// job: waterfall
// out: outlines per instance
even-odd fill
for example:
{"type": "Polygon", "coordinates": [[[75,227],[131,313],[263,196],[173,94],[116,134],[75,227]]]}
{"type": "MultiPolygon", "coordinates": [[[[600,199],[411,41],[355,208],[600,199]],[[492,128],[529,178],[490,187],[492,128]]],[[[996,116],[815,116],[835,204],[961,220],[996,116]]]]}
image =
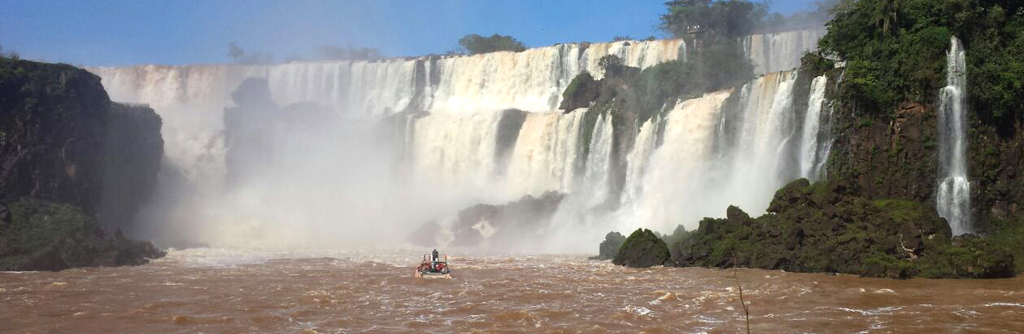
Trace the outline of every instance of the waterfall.
{"type": "Polygon", "coordinates": [[[623,191],[622,202],[625,204],[636,203],[643,189],[642,179],[646,170],[647,162],[656,147],[657,139],[658,124],[661,123],[660,117],[655,117],[647,121],[641,126],[633,148],[627,156],[627,168],[625,184],[623,191]]]}
{"type": "Polygon", "coordinates": [[[545,114],[536,113],[528,115],[520,131],[510,162],[508,174],[508,182],[514,194],[540,195],[548,191],[572,192],[577,179],[577,172],[584,161],[579,159],[583,152],[582,132],[584,128],[584,118],[588,109],[580,109],[568,114],[549,113],[545,114]]]}
{"type": "Polygon", "coordinates": [[[761,74],[792,70],[800,66],[801,57],[806,53],[816,49],[818,40],[824,35],[824,29],[815,29],[811,30],[801,30],[776,33],[750,35],[743,40],[747,56],[750,58],[755,67],[755,73],[761,74]]]}
{"type": "Polygon", "coordinates": [[[556,110],[564,90],[575,76],[584,71],[589,71],[598,79],[604,76],[598,62],[604,55],[616,55],[623,58],[625,65],[644,68],[678,58],[685,47],[681,39],[648,41],[623,41],[611,43],[567,44],[530,49],[522,52],[498,52],[469,56],[430,56],[411,59],[392,59],[376,61],[335,61],[305,62],[271,65],[213,65],[106,67],[87,68],[100,76],[113,100],[129,102],[147,103],[156,108],[174,105],[205,106],[218,111],[229,104],[231,92],[245,79],[251,77],[266,78],[276,101],[282,105],[301,102],[314,102],[351,116],[384,116],[412,108],[430,112],[493,112],[511,108],[535,112],[545,112],[556,110]]]}
{"type": "Polygon", "coordinates": [[[596,122],[590,140],[587,159],[585,165],[585,173],[582,182],[583,191],[585,191],[588,198],[586,205],[590,207],[598,205],[602,203],[608,198],[610,189],[609,185],[611,170],[611,154],[613,143],[613,128],[612,117],[604,114],[600,114],[596,122]]]}
{"type": "Polygon", "coordinates": [[[799,160],[800,164],[800,177],[807,178],[813,182],[820,179],[820,168],[824,163],[827,158],[830,148],[830,138],[821,135],[822,127],[822,108],[825,102],[825,91],[827,84],[827,77],[821,76],[812,80],[808,103],[808,108],[805,115],[799,160]]]}
{"type": "Polygon", "coordinates": [[[482,187],[492,184],[495,180],[494,172],[498,164],[496,154],[498,126],[501,114],[497,113],[481,113],[479,114],[431,114],[416,121],[411,152],[414,162],[414,169],[418,171],[418,175],[428,181],[449,184],[462,182],[473,186],[482,187]]]}
{"type": "Polygon", "coordinates": [[[663,144],[655,148],[656,119],[649,121],[642,126],[635,146],[628,156],[627,179],[622,200],[623,207],[617,227],[622,231],[644,226],[671,232],[677,224],[683,224],[689,229],[694,229],[701,218],[722,216],[729,205],[736,205],[753,214],[765,211],[775,191],[792,179],[786,171],[789,167],[783,152],[789,143],[800,139],[807,130],[798,131],[794,123],[796,115],[793,109],[793,88],[796,78],[795,72],[768,73],[739,89],[712,93],[696,99],[678,102],[668,113],[664,123],[663,144]],[[735,94],[738,102],[731,104],[725,101],[735,94]]]}
{"type": "MultiPolygon", "coordinates": [[[[663,228],[686,222],[688,218],[695,218],[718,215],[720,210],[711,209],[704,201],[707,197],[706,187],[711,186],[705,177],[708,157],[712,147],[718,114],[724,102],[730,95],[729,91],[708,94],[700,98],[679,102],[666,116],[664,135],[664,144],[656,149],[651,155],[642,178],[642,193],[637,198],[635,203],[625,206],[633,211],[628,213],[633,219],[624,219],[619,224],[619,230],[628,231],[642,226],[663,228]]],[[[634,149],[644,150],[641,145],[634,149]]]]}
{"type": "MultiPolygon", "coordinates": [[[[303,225],[300,220],[311,219],[321,228],[343,220],[366,224],[367,231],[401,233],[397,222],[417,222],[479,203],[499,203],[556,190],[567,194],[555,225],[544,230],[553,235],[577,236],[579,247],[590,245],[610,229],[646,227],[669,231],[682,222],[691,228],[704,216],[722,216],[727,205],[737,205],[752,213],[764,211],[774,191],[797,174],[815,174],[831,142],[825,126],[824,78],[815,79],[809,108],[820,120],[806,119],[800,129],[793,108],[794,72],[769,73],[741,87],[667,105],[665,111],[638,125],[631,151],[621,152],[611,112],[584,109],[563,113],[557,110],[563,90],[577,74],[587,71],[599,79],[604,76],[597,62],[605,55],[619,55],[626,65],[644,68],[685,56],[687,46],[680,40],[571,44],[468,56],[438,56],[372,61],[329,61],[263,65],[229,65],[143,66],[88,69],[99,76],[113,100],[149,104],[164,119],[165,172],[182,174],[162,178],[160,187],[190,189],[195,195],[169,205],[189,224],[164,227],[198,233],[212,231],[243,240],[289,233],[292,240],[331,239],[324,235],[306,236],[315,224],[303,225]],[[315,140],[287,137],[280,158],[288,164],[275,167],[255,185],[232,191],[222,186],[225,173],[224,108],[233,107],[231,93],[249,77],[266,78],[272,99],[279,105],[313,102],[327,113],[315,140]],[[266,201],[280,201],[295,213],[282,213],[266,207],[266,201]],[[610,193],[617,178],[622,177],[622,194],[610,193]],[[374,127],[395,127],[379,139],[374,127]],[[328,174],[321,179],[292,169],[328,174]],[[615,175],[618,163],[624,163],[623,175],[615,175]],[[318,194],[315,200],[304,199],[302,193],[318,194]]],[[[813,33],[792,32],[780,34],[751,36],[746,40],[748,56],[762,69],[796,66],[813,33]]],[[[199,240],[213,244],[220,241],[213,237],[199,240]]]]}
{"type": "Polygon", "coordinates": [[[940,91],[939,122],[938,134],[940,143],[938,185],[936,204],[939,215],[948,221],[954,235],[959,235],[972,232],[970,205],[970,185],[967,175],[966,152],[966,110],[964,95],[966,91],[966,67],[965,54],[960,41],[954,35],[951,39],[951,46],[947,54],[947,86],[940,91]]]}

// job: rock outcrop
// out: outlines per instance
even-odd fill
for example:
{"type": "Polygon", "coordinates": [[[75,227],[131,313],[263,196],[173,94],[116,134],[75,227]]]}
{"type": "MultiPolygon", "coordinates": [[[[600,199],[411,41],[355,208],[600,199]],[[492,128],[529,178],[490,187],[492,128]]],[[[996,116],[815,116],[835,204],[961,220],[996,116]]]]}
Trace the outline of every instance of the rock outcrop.
{"type": "MultiPolygon", "coordinates": [[[[537,197],[527,195],[518,200],[502,205],[480,204],[461,210],[449,228],[450,246],[514,248],[525,245],[532,245],[527,242],[537,235],[550,225],[553,216],[565,195],[555,192],[549,192],[537,197]]],[[[406,239],[416,245],[434,245],[441,236],[441,225],[436,221],[430,221],[423,224],[406,239]]]]}
{"type": "Polygon", "coordinates": [[[620,233],[616,232],[609,232],[599,246],[599,251],[598,255],[592,259],[601,260],[607,260],[614,259],[622,245],[627,238],[620,233]]]}
{"type": "Polygon", "coordinates": [[[138,264],[146,262],[146,258],[160,255],[151,245],[127,240],[120,234],[122,230],[131,231],[137,211],[153,190],[163,151],[163,142],[160,135],[161,120],[150,107],[112,103],[95,75],[68,65],[0,58],[0,206],[4,232],[0,241],[0,257],[6,268],[55,270],[76,266],[138,264]]]}
{"type": "Polygon", "coordinates": [[[650,230],[646,229],[638,229],[627,238],[619,249],[613,260],[614,264],[628,267],[641,268],[645,268],[662,265],[672,265],[671,256],[668,248],[664,241],[656,234],[650,230]]]}

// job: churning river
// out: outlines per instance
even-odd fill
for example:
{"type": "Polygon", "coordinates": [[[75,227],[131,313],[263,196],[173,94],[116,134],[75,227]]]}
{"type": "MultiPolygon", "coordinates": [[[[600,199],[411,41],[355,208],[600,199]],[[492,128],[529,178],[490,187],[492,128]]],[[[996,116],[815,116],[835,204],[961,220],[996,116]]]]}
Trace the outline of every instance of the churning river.
{"type": "Polygon", "coordinates": [[[754,333],[818,332],[823,333],[1011,333],[1024,331],[1024,277],[1002,280],[904,280],[868,279],[842,275],[788,273],[779,271],[684,268],[630,269],[577,256],[503,255],[455,255],[451,257],[456,278],[449,280],[414,279],[411,275],[421,256],[415,251],[393,251],[368,253],[236,251],[213,249],[172,250],[167,257],[139,267],[71,269],[59,272],[0,272],[0,333],[367,333],[424,332],[599,333],[603,332],[688,333],[732,333],[746,330],[737,285],[741,286],[750,311],[750,330],[754,333]]]}

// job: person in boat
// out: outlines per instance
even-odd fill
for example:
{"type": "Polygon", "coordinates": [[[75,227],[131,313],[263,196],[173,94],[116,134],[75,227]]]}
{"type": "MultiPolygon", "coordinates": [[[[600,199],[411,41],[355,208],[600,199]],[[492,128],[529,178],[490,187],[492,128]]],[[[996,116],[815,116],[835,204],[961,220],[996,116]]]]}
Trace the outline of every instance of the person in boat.
{"type": "Polygon", "coordinates": [[[438,251],[434,248],[431,254],[430,269],[431,272],[437,272],[438,270],[437,266],[439,255],[438,251]]]}

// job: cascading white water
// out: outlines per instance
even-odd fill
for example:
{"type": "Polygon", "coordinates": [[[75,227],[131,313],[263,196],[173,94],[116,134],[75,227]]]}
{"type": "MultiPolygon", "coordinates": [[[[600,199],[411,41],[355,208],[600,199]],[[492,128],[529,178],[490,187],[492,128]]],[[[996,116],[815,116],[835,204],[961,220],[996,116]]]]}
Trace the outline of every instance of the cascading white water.
{"type": "Polygon", "coordinates": [[[947,86],[940,91],[939,122],[938,130],[940,145],[940,158],[936,204],[939,215],[948,221],[954,236],[972,232],[970,204],[970,183],[967,176],[966,151],[966,109],[964,95],[966,91],[966,57],[960,40],[954,36],[951,40],[951,45],[947,55],[947,86]]]}
{"type": "Polygon", "coordinates": [[[800,158],[800,176],[808,179],[812,181],[816,181],[820,179],[820,169],[828,155],[828,150],[825,148],[830,140],[821,136],[821,126],[823,107],[825,103],[825,91],[828,81],[826,76],[821,76],[813,79],[809,96],[808,107],[804,121],[804,129],[801,141],[800,158]]]}
{"type": "Polygon", "coordinates": [[[463,114],[434,114],[421,118],[415,122],[412,153],[414,162],[414,169],[418,171],[417,176],[424,178],[423,182],[435,182],[441,184],[459,184],[468,183],[469,186],[478,188],[493,184],[496,180],[494,173],[498,163],[495,152],[497,139],[498,127],[501,115],[497,113],[463,114]]]}
{"type": "Polygon", "coordinates": [[[584,128],[584,118],[588,109],[579,109],[569,114],[550,113],[546,114],[537,113],[528,115],[520,131],[508,169],[508,183],[514,194],[540,195],[548,191],[572,192],[577,179],[577,172],[583,161],[579,159],[583,151],[582,132],[584,128]]]}
{"type": "Polygon", "coordinates": [[[623,230],[643,226],[671,232],[678,223],[692,230],[702,217],[722,217],[728,205],[736,205],[754,215],[766,210],[772,195],[780,187],[790,180],[783,171],[790,166],[785,166],[784,148],[791,141],[799,140],[810,129],[795,129],[792,90],[796,77],[794,72],[770,73],[755,80],[737,91],[726,91],[709,94],[697,99],[679,102],[667,115],[662,145],[654,150],[649,159],[644,158],[654,145],[655,120],[642,127],[636,144],[628,157],[627,179],[622,199],[623,207],[617,227],[623,230]],[[733,94],[739,94],[737,104],[732,107],[723,102],[733,94]],[[733,117],[726,120],[727,113],[733,117]]]}
{"type": "Polygon", "coordinates": [[[727,190],[718,195],[723,202],[728,201],[753,213],[763,212],[767,207],[771,195],[788,180],[782,178],[784,156],[783,152],[786,142],[793,139],[794,114],[792,108],[793,97],[792,90],[796,77],[794,72],[770,73],[757,80],[744,86],[740,101],[741,123],[738,127],[739,132],[734,139],[736,146],[731,153],[731,164],[723,182],[727,190]]]}
{"type": "Polygon", "coordinates": [[[646,171],[647,162],[656,148],[658,127],[661,122],[660,117],[655,117],[645,122],[640,128],[633,148],[627,156],[627,168],[625,184],[622,196],[622,203],[627,204],[636,203],[643,190],[643,176],[646,171]]]}
{"type": "Polygon", "coordinates": [[[217,110],[230,104],[230,94],[247,77],[267,78],[275,101],[281,104],[314,102],[351,116],[386,115],[403,111],[412,106],[430,112],[492,112],[507,109],[517,109],[534,112],[548,112],[557,109],[563,91],[577,74],[587,70],[599,78],[604,76],[597,60],[610,53],[622,57],[626,65],[644,68],[666,61],[677,59],[685,47],[682,40],[657,40],[586,44],[567,44],[531,49],[521,52],[498,52],[472,56],[428,57],[374,61],[303,62],[274,65],[217,65],[102,67],[88,69],[103,78],[103,83],[114,100],[152,104],[155,108],[172,105],[207,106],[217,110]],[[418,63],[424,67],[417,71],[418,63]]]}
{"type": "MultiPolygon", "coordinates": [[[[298,223],[276,224],[278,220],[316,219],[318,227],[340,219],[386,224],[401,218],[378,219],[369,212],[403,211],[405,219],[418,224],[417,218],[454,210],[483,201],[497,203],[529,194],[538,195],[550,190],[570,193],[560,210],[563,235],[579,233],[578,226],[587,226],[586,238],[599,237],[621,222],[667,230],[682,222],[692,228],[701,217],[723,215],[726,205],[735,204],[753,213],[763,211],[773,191],[784,182],[781,153],[788,141],[799,141],[808,129],[795,129],[792,108],[793,73],[771,73],[734,92],[720,92],[677,104],[670,112],[639,125],[639,135],[627,158],[620,213],[588,213],[617,194],[609,193],[612,176],[613,118],[583,109],[564,114],[556,111],[563,90],[582,70],[603,78],[597,61],[608,53],[620,56],[628,66],[647,67],[685,56],[685,45],[679,40],[662,41],[556,45],[517,53],[503,52],[471,56],[397,59],[368,62],[341,61],[263,65],[140,66],[121,68],[93,68],[114,100],[150,104],[163,118],[168,166],[182,171],[193,185],[207,188],[192,200],[226,206],[222,211],[175,219],[195,221],[193,227],[215,225],[246,238],[274,238],[274,230],[300,241],[309,230],[298,223]],[[223,109],[232,106],[230,94],[246,77],[266,78],[273,98],[280,105],[313,101],[341,120],[395,118],[404,122],[403,152],[370,152],[396,149],[387,145],[359,146],[364,137],[348,136],[338,145],[368,160],[388,160],[381,156],[398,155],[408,165],[395,180],[361,180],[384,175],[390,162],[347,168],[337,172],[338,185],[318,184],[313,176],[278,170],[258,186],[243,187],[238,197],[229,201],[211,201],[221,195],[224,173],[223,109]],[[316,201],[289,204],[309,214],[289,215],[265,207],[262,201],[289,201],[299,199],[300,189],[287,180],[318,188],[316,201]],[[503,138],[502,127],[505,109],[528,111],[514,138],[503,138]],[[725,100],[733,94],[741,94],[728,131],[722,131],[725,100]],[[319,210],[310,203],[332,207],[331,198],[341,198],[359,210],[319,210]],[[723,157],[711,157],[725,135],[733,138],[723,157]],[[365,196],[348,196],[370,188],[386,188],[365,196]],[[248,226],[252,233],[240,233],[236,228],[248,226]],[[631,218],[610,222],[608,217],[631,218]],[[498,148],[504,139],[510,147],[498,148]]],[[[763,37],[748,38],[748,51],[755,63],[798,64],[801,43],[763,37]]],[[[308,140],[285,145],[299,151],[279,157],[306,170],[319,170],[304,164],[303,154],[316,155],[306,146],[320,142],[308,140]]],[[[328,155],[309,161],[342,165],[363,165],[319,145],[328,155]]],[[[580,248],[595,241],[580,239],[580,248]]],[[[182,212],[194,210],[196,206],[174,209],[182,212]]]]}
{"type": "Polygon", "coordinates": [[[730,90],[708,94],[700,98],[680,102],[667,114],[664,135],[664,144],[655,150],[648,161],[640,163],[647,165],[643,169],[642,185],[630,185],[626,188],[642,187],[642,193],[634,202],[624,206],[628,211],[623,213],[628,217],[618,222],[617,230],[630,231],[639,227],[652,227],[662,230],[669,230],[673,224],[687,223],[689,227],[702,217],[720,215],[720,210],[712,209],[713,203],[705,202],[708,187],[712,186],[705,177],[713,141],[719,113],[724,102],[730,95],[730,90]]]}
{"type": "Polygon", "coordinates": [[[590,140],[587,159],[585,165],[585,171],[582,181],[582,188],[587,198],[586,205],[590,207],[598,205],[604,202],[609,196],[609,183],[612,166],[611,154],[613,143],[613,128],[612,117],[602,114],[598,118],[594,126],[590,140]]]}
{"type": "Polygon", "coordinates": [[[755,34],[744,38],[745,52],[754,64],[756,74],[761,74],[792,70],[799,67],[801,58],[804,54],[817,48],[817,42],[824,34],[824,29],[815,29],[811,30],[800,30],[777,33],[761,34],[755,34]]]}

